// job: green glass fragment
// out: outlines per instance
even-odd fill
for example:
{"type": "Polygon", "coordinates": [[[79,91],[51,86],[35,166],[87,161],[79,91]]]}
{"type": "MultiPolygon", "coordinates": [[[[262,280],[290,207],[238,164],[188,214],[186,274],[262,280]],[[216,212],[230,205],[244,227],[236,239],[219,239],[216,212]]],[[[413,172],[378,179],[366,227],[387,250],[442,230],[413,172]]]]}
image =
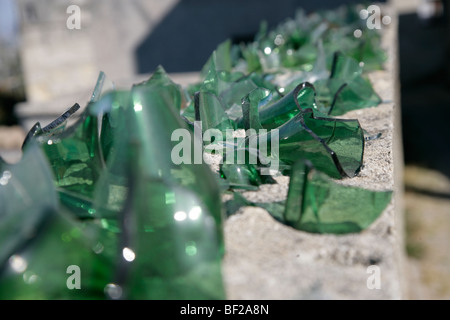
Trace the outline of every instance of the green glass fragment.
{"type": "MultiPolygon", "coordinates": [[[[362,69],[356,60],[338,53],[335,53],[334,60],[331,72],[330,77],[326,82],[327,89],[323,89],[323,92],[329,91],[333,99],[329,104],[329,109],[327,114],[336,115],[340,115],[352,110],[376,106],[382,101],[373,89],[368,79],[362,76],[362,69]]],[[[315,84],[320,87],[316,90],[320,92],[322,87],[320,83],[315,84]]]]}
{"type": "Polygon", "coordinates": [[[53,212],[49,212],[39,222],[36,232],[26,238],[24,245],[10,256],[0,275],[0,299],[27,300],[52,300],[69,299],[73,300],[86,299],[105,299],[104,289],[111,280],[114,267],[113,260],[105,258],[103,244],[99,242],[94,242],[90,239],[85,227],[74,221],[68,216],[53,212]]]}
{"type": "Polygon", "coordinates": [[[42,219],[50,212],[55,211],[58,205],[56,194],[52,181],[52,175],[48,166],[47,161],[36,145],[32,144],[24,154],[19,163],[13,165],[2,162],[0,168],[0,202],[2,210],[0,210],[0,242],[2,245],[0,251],[0,265],[2,265],[22,243],[26,241],[27,236],[33,233],[42,219]],[[40,181],[39,187],[35,184],[40,181]]]}
{"type": "Polygon", "coordinates": [[[369,136],[356,121],[333,118],[352,110],[377,106],[381,101],[367,77],[366,71],[382,68],[386,56],[380,45],[380,33],[376,30],[368,30],[356,7],[342,7],[335,10],[307,14],[301,10],[271,30],[264,21],[253,43],[237,44],[227,40],[218,46],[200,72],[201,81],[185,88],[173,82],[162,66],[158,66],[149,80],[135,85],[129,90],[119,90],[100,72],[90,100],[74,125],[67,126],[67,120],[81,107],[76,104],[44,128],[39,122],[32,127],[23,143],[23,159],[15,165],[6,164],[0,157],[0,299],[226,299],[221,268],[225,251],[223,235],[224,209],[231,215],[244,206],[257,206],[265,209],[278,221],[305,232],[343,234],[363,231],[378,218],[391,200],[392,191],[374,191],[345,186],[332,180],[355,176],[362,166],[364,142],[380,135],[369,136]],[[240,192],[251,190],[257,191],[262,184],[276,183],[267,164],[275,162],[279,173],[291,175],[286,201],[262,203],[248,201],[240,192]],[[224,155],[218,171],[213,173],[204,161],[203,153],[224,155]],[[73,288],[77,281],[71,274],[76,266],[81,270],[81,289],[73,288]],[[230,191],[234,198],[223,205],[221,195],[230,191]],[[352,35],[355,29],[364,30],[360,39],[352,35]],[[206,139],[201,135],[211,130],[217,134],[206,139]]]}
{"type": "Polygon", "coordinates": [[[254,161],[249,161],[250,157],[250,152],[246,149],[234,148],[229,154],[225,154],[224,160],[220,165],[220,171],[221,177],[227,180],[230,188],[237,189],[258,190],[258,188],[263,182],[256,165],[256,156],[254,161]]]}
{"type": "Polygon", "coordinates": [[[268,98],[270,94],[268,90],[261,88],[256,88],[246,95],[242,101],[242,110],[243,116],[237,122],[238,125],[246,130],[252,129],[259,130],[263,128],[261,124],[259,111],[260,109],[260,103],[264,101],[264,99],[268,98]]]}
{"type": "Polygon", "coordinates": [[[290,178],[289,188],[284,215],[285,222],[297,229],[309,232],[320,233],[333,233],[338,234],[359,232],[365,229],[379,217],[391,200],[392,191],[375,191],[341,185],[331,181],[329,177],[313,169],[306,162],[300,161],[294,165],[290,178]]]}
{"type": "Polygon", "coordinates": [[[271,104],[267,104],[259,109],[259,116],[262,126],[267,129],[271,129],[276,128],[284,124],[298,114],[304,109],[312,108],[317,109],[315,101],[315,89],[313,85],[307,82],[300,84],[290,92],[279,100],[271,104]]]}
{"type": "Polygon", "coordinates": [[[136,134],[142,147],[142,159],[140,164],[143,172],[146,176],[159,179],[160,178],[170,181],[182,186],[194,189],[200,194],[206,195],[214,195],[210,202],[205,203],[211,211],[216,213],[214,218],[217,223],[221,222],[221,211],[214,202],[214,197],[218,197],[218,189],[215,178],[207,165],[201,161],[197,161],[195,152],[180,160],[186,160],[181,162],[173,158],[173,152],[178,144],[177,141],[173,141],[172,135],[177,129],[184,133],[189,133],[191,138],[188,142],[191,150],[197,150],[196,142],[192,132],[178,114],[171,107],[170,101],[165,96],[165,91],[157,90],[150,88],[139,88],[139,91],[133,90],[134,113],[137,124],[135,127],[138,131],[136,134]],[[142,110],[136,111],[136,101],[142,104],[142,110]],[[158,117],[153,116],[158,113],[158,117]]]}
{"type": "Polygon", "coordinates": [[[215,53],[213,53],[211,62],[209,65],[209,71],[200,88],[199,91],[212,93],[218,98],[223,105],[224,109],[227,110],[231,108],[234,104],[240,105],[242,98],[249,92],[257,87],[252,78],[239,72],[230,72],[217,69],[214,62],[215,53]]]}
{"type": "Polygon", "coordinates": [[[161,90],[165,90],[169,91],[169,94],[173,100],[172,103],[173,108],[179,112],[186,99],[184,95],[184,92],[180,85],[174,83],[161,65],[160,64],[152,75],[149,80],[134,86],[151,86],[155,88],[160,88],[161,90]]]}
{"type": "Polygon", "coordinates": [[[217,97],[217,96],[209,92],[199,92],[195,95],[196,113],[197,115],[195,120],[201,121],[203,133],[210,129],[217,129],[222,132],[226,132],[226,130],[233,130],[234,126],[232,122],[227,115],[223,106],[221,102],[217,97]]]}
{"type": "Polygon", "coordinates": [[[98,117],[89,115],[86,110],[76,123],[62,132],[51,136],[43,135],[36,138],[49,161],[53,172],[56,187],[62,191],[62,195],[61,200],[68,203],[69,207],[75,205],[80,209],[80,215],[83,215],[88,208],[82,199],[77,206],[78,198],[83,198],[92,201],[94,195],[96,184],[103,166],[103,159],[101,153],[98,132],[98,117]]]}
{"type": "MultiPolygon", "coordinates": [[[[113,148],[120,151],[111,156],[107,163],[108,170],[100,180],[97,196],[96,211],[102,213],[107,219],[108,223],[118,221],[118,225],[131,224],[130,230],[122,228],[121,238],[126,240],[125,245],[122,241],[123,257],[119,259],[124,265],[126,277],[122,277],[114,282],[122,288],[124,297],[131,299],[219,299],[224,298],[221,270],[221,260],[224,252],[222,224],[223,214],[220,204],[220,192],[216,179],[205,163],[196,163],[194,153],[182,154],[194,147],[194,136],[175,108],[173,92],[148,83],[133,88],[128,103],[120,107],[121,112],[111,113],[111,120],[119,122],[118,126],[129,128],[126,134],[115,132],[113,148]],[[173,158],[172,152],[179,142],[172,139],[172,134],[180,129],[186,148],[180,150],[181,156],[179,160],[173,158]],[[117,196],[113,193],[125,193],[126,197],[117,196]],[[124,219],[123,212],[127,213],[126,222],[120,223],[124,219]],[[105,202],[109,206],[105,210],[105,202]]],[[[98,102],[114,97],[113,93],[98,102]]],[[[125,104],[126,96],[122,96],[125,104]]]]}
{"type": "Polygon", "coordinates": [[[350,7],[343,6],[335,10],[312,13],[307,15],[302,9],[297,10],[295,17],[286,19],[272,30],[268,29],[267,23],[262,23],[259,31],[252,43],[236,45],[240,52],[241,59],[234,62],[234,66],[244,69],[248,72],[276,72],[283,69],[310,71],[313,67],[319,51],[317,43],[323,42],[325,51],[330,54],[327,60],[331,60],[332,52],[340,51],[360,61],[364,61],[367,70],[381,69],[386,56],[380,46],[380,32],[368,29],[364,20],[359,18],[359,12],[356,6],[350,7]],[[364,31],[360,38],[354,37],[353,32],[358,29],[364,31]]]}
{"type": "Polygon", "coordinates": [[[91,214],[96,217],[106,219],[114,219],[108,223],[115,223],[118,213],[122,210],[127,197],[129,180],[128,178],[130,163],[128,152],[129,148],[132,147],[132,133],[130,128],[136,124],[131,121],[133,110],[132,99],[129,91],[114,91],[104,95],[99,101],[89,107],[90,114],[103,114],[103,118],[100,139],[105,164],[99,177],[94,194],[91,210],[91,214]]]}
{"type": "Polygon", "coordinates": [[[205,194],[197,195],[196,192],[184,187],[169,184],[162,180],[138,178],[133,209],[139,214],[135,216],[136,225],[133,236],[134,242],[131,247],[136,256],[131,263],[129,277],[126,285],[129,299],[224,299],[225,295],[221,273],[221,264],[223,252],[223,245],[220,233],[209,209],[204,202],[205,194]]]}
{"type": "Polygon", "coordinates": [[[346,234],[359,232],[367,228],[380,216],[391,201],[392,191],[375,191],[338,184],[333,181],[326,175],[318,171],[307,161],[299,160],[294,164],[291,172],[287,199],[283,201],[266,203],[249,201],[237,191],[233,192],[233,198],[225,203],[228,215],[235,214],[241,208],[249,206],[264,208],[273,218],[298,230],[314,233],[346,234]]]}
{"type": "Polygon", "coordinates": [[[36,136],[46,135],[50,136],[58,133],[64,130],[66,125],[66,120],[71,116],[77,111],[79,110],[80,106],[76,103],[59,117],[52,122],[48,125],[42,128],[40,123],[38,122],[30,129],[26,136],[22,145],[23,150],[27,144],[36,136]]]}
{"type": "Polygon", "coordinates": [[[204,78],[206,77],[211,68],[212,62],[217,70],[222,71],[231,72],[233,65],[233,61],[231,53],[231,49],[232,45],[230,39],[227,40],[218,45],[217,49],[213,53],[206,63],[202,69],[201,73],[201,77],[204,78]]]}
{"type": "Polygon", "coordinates": [[[0,196],[2,207],[0,218],[0,241],[2,245],[0,249],[0,299],[44,299],[104,299],[103,291],[110,277],[111,261],[95,249],[94,235],[99,230],[91,229],[88,233],[86,228],[70,216],[59,209],[56,191],[53,184],[49,165],[40,148],[31,142],[27,147],[20,162],[14,165],[1,165],[0,196]],[[71,272],[78,272],[80,278],[71,280],[71,272]],[[82,290],[77,290],[74,286],[82,286],[82,290]]]}
{"type": "MultiPolygon", "coordinates": [[[[287,164],[291,164],[302,158],[309,159],[317,169],[335,178],[352,177],[359,173],[362,163],[364,148],[364,133],[357,120],[348,120],[329,118],[316,110],[314,86],[305,82],[280,100],[260,110],[259,116],[262,122],[263,126],[272,119],[274,125],[265,125],[270,128],[275,127],[279,133],[275,136],[279,145],[279,160],[287,164]]],[[[266,140],[271,145],[274,133],[270,132],[259,137],[259,139],[266,140]]]]}
{"type": "Polygon", "coordinates": [[[275,219],[281,223],[285,224],[284,218],[285,206],[285,201],[269,202],[254,202],[250,201],[243,196],[240,192],[234,190],[233,194],[233,198],[225,202],[225,206],[226,210],[228,216],[230,216],[237,213],[239,209],[248,206],[259,207],[264,209],[275,219]]]}

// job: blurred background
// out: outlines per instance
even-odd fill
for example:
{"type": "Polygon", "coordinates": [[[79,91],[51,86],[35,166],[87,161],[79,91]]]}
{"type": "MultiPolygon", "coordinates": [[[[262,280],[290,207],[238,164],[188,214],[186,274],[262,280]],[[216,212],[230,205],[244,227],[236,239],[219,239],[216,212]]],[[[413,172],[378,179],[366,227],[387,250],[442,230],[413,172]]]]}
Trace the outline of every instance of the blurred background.
{"type": "MultiPolygon", "coordinates": [[[[94,0],[0,0],[0,155],[10,163],[20,159],[20,148],[27,130],[38,120],[44,125],[76,102],[82,104],[88,100],[100,69],[118,84],[126,87],[148,77],[159,64],[182,81],[194,77],[219,43],[229,38],[234,43],[252,41],[263,19],[267,21],[270,29],[294,14],[297,7],[302,7],[307,12],[335,8],[343,4],[358,3],[362,1],[304,0],[248,1],[226,0],[94,0]],[[67,25],[68,17],[77,12],[67,10],[70,5],[80,6],[81,27],[67,25]]],[[[409,256],[410,296],[414,299],[450,299],[450,253],[448,247],[450,240],[450,111],[450,13],[448,0],[394,0],[386,2],[398,11],[399,17],[398,36],[403,146],[405,165],[405,180],[406,250],[409,256]]]]}

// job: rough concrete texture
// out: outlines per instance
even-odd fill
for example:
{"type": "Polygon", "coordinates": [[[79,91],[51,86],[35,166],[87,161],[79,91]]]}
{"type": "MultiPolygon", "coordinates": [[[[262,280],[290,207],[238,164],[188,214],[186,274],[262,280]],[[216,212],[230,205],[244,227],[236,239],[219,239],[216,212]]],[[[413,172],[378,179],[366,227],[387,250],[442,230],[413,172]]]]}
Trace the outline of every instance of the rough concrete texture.
{"type": "MultiPolygon", "coordinates": [[[[387,51],[389,57],[384,70],[371,73],[370,78],[383,103],[377,107],[349,112],[343,118],[356,118],[369,134],[382,133],[381,138],[366,142],[363,168],[357,177],[340,181],[339,183],[376,190],[394,190],[394,198],[379,218],[367,229],[360,233],[345,235],[326,235],[312,234],[295,230],[276,221],[262,208],[244,207],[236,214],[228,218],[225,224],[226,252],[223,269],[228,299],[284,299],[405,299],[403,237],[402,207],[399,198],[402,194],[401,181],[397,180],[398,176],[394,171],[402,171],[398,120],[399,116],[397,90],[397,43],[396,32],[397,24],[394,12],[390,12],[392,23],[386,28],[382,30],[384,47],[387,51]],[[378,266],[381,278],[380,288],[370,289],[374,273],[372,265],[378,266]]],[[[281,177],[276,185],[263,185],[258,192],[244,192],[244,196],[250,200],[267,202],[275,200],[281,200],[286,197],[289,178],[281,177]]]]}

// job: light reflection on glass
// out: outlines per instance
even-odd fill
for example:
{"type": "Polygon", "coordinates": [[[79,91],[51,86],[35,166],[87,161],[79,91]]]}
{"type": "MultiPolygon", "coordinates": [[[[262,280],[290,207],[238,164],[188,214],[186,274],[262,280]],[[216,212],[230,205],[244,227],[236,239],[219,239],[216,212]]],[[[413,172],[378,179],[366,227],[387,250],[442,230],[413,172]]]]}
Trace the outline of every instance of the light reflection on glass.
{"type": "Polygon", "coordinates": [[[197,206],[194,206],[189,212],[189,219],[193,220],[197,220],[201,215],[202,211],[201,207],[197,206]]]}
{"type": "Polygon", "coordinates": [[[356,29],[353,34],[355,38],[360,38],[362,35],[362,31],[360,29],[356,29]]]}
{"type": "Polygon", "coordinates": [[[40,277],[34,273],[30,271],[26,271],[23,275],[23,279],[25,283],[30,285],[36,283],[39,279],[40,281],[40,277]]]}
{"type": "Polygon", "coordinates": [[[123,256],[126,261],[131,262],[135,260],[136,255],[135,255],[134,251],[129,248],[125,247],[124,249],[123,247],[122,254],[123,256]]]}
{"type": "Polygon", "coordinates": [[[97,254],[101,254],[99,253],[103,252],[104,248],[103,244],[99,242],[93,247],[93,251],[97,254]]]}
{"type": "Polygon", "coordinates": [[[368,10],[364,9],[362,9],[359,14],[360,18],[360,19],[364,20],[368,18],[369,14],[368,10]]]}
{"type": "Polygon", "coordinates": [[[282,35],[280,34],[278,34],[275,38],[274,42],[276,46],[284,44],[285,41],[282,35]]]}
{"type": "Polygon", "coordinates": [[[195,242],[189,242],[186,244],[185,251],[188,256],[193,256],[197,254],[197,248],[195,242]]]}
{"type": "Polygon", "coordinates": [[[175,194],[172,192],[166,192],[165,195],[165,203],[168,204],[172,204],[176,202],[175,199],[175,194]]]}
{"type": "Polygon", "coordinates": [[[186,219],[187,218],[187,214],[183,211],[179,211],[174,214],[174,219],[177,221],[182,221],[186,219]]]}
{"type": "Polygon", "coordinates": [[[117,285],[113,283],[109,283],[111,284],[106,285],[104,291],[107,296],[111,299],[116,300],[121,298],[122,296],[122,290],[121,286],[117,285]]]}
{"type": "Polygon", "coordinates": [[[28,265],[26,260],[20,256],[16,255],[12,255],[8,260],[10,265],[14,272],[19,273],[21,273],[25,271],[28,265]]]}
{"type": "Polygon", "coordinates": [[[5,172],[4,170],[2,177],[0,179],[0,185],[4,185],[3,186],[7,185],[9,181],[12,176],[11,172],[6,170],[5,172]]]}

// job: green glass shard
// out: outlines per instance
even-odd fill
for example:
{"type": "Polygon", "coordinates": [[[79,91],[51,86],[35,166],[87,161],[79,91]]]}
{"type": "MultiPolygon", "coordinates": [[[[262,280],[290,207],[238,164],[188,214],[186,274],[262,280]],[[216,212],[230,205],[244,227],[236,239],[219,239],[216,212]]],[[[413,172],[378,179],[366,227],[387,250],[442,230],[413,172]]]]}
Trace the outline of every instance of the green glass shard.
{"type": "MultiPolygon", "coordinates": [[[[67,201],[69,206],[73,206],[77,201],[78,195],[82,198],[92,201],[97,181],[103,166],[103,159],[101,153],[98,132],[98,117],[90,115],[85,110],[79,120],[72,126],[60,133],[50,136],[39,136],[37,139],[47,157],[52,169],[57,188],[61,189],[63,196],[60,200],[67,201]]],[[[89,209],[85,207],[84,200],[78,206],[81,216],[89,209]]]]}
{"type": "Polygon", "coordinates": [[[246,130],[252,129],[259,130],[263,128],[261,124],[259,111],[260,103],[263,102],[264,104],[264,99],[268,98],[271,93],[267,90],[262,88],[258,88],[253,90],[243,99],[242,104],[242,109],[243,117],[238,120],[237,124],[242,127],[246,130]]]}
{"type": "Polygon", "coordinates": [[[336,53],[334,57],[334,61],[330,77],[327,83],[328,88],[330,92],[334,93],[334,99],[327,114],[339,115],[351,110],[377,106],[381,101],[380,97],[374,91],[368,79],[362,76],[362,69],[356,60],[338,53],[336,53]]]}
{"type": "Polygon", "coordinates": [[[243,46],[241,43],[240,47],[241,53],[245,61],[246,65],[247,72],[258,72],[262,71],[262,67],[260,59],[260,55],[259,53],[260,51],[256,42],[243,46]]]}
{"type": "Polygon", "coordinates": [[[77,111],[78,111],[80,107],[78,103],[76,103],[59,117],[52,122],[48,125],[42,128],[40,123],[38,122],[30,129],[26,136],[22,145],[23,150],[32,138],[38,136],[46,135],[50,136],[58,133],[64,130],[66,124],[66,120],[71,116],[77,111]]]}
{"type": "Polygon", "coordinates": [[[211,68],[211,64],[213,63],[216,69],[221,71],[232,72],[233,63],[231,53],[231,40],[227,39],[227,40],[218,45],[217,49],[215,50],[202,69],[201,73],[201,77],[204,78],[206,77],[211,68]]]}
{"type": "Polygon", "coordinates": [[[310,232],[319,233],[333,233],[338,234],[358,232],[365,229],[377,219],[389,203],[391,199],[392,191],[373,191],[360,188],[346,186],[334,183],[326,176],[314,170],[304,162],[300,161],[293,166],[284,216],[285,222],[297,229],[310,232]]]}
{"type": "Polygon", "coordinates": [[[191,102],[188,106],[181,111],[181,114],[187,123],[193,123],[196,121],[195,114],[195,104],[191,102]]]}
{"type": "Polygon", "coordinates": [[[358,174],[362,165],[364,149],[364,138],[363,131],[358,120],[336,119],[313,117],[313,113],[303,116],[305,127],[315,134],[310,133],[319,143],[314,143],[306,148],[307,152],[311,154],[311,161],[317,169],[335,178],[344,177],[352,177],[358,174]],[[328,161],[330,156],[333,163],[340,175],[334,174],[328,161]]]}
{"type": "MultiPolygon", "coordinates": [[[[314,87],[310,84],[306,83],[301,85],[280,100],[261,110],[259,116],[263,124],[270,128],[280,124],[277,128],[278,134],[275,138],[279,140],[279,160],[291,164],[301,158],[309,159],[317,169],[335,178],[352,177],[359,173],[362,163],[364,148],[364,133],[357,120],[347,120],[328,118],[316,110],[314,87]],[[271,118],[274,125],[269,124],[271,118]]],[[[259,137],[270,144],[272,140],[272,132],[259,137]]]]}
{"type": "Polygon", "coordinates": [[[74,222],[71,218],[60,213],[49,212],[33,227],[38,227],[35,232],[28,236],[22,247],[14,252],[9,258],[0,275],[0,299],[27,300],[58,300],[101,299],[105,298],[104,289],[113,277],[114,263],[104,255],[104,245],[100,242],[92,242],[86,229],[78,223],[74,222]]]}
{"type": "Polygon", "coordinates": [[[317,108],[315,101],[315,90],[313,85],[307,82],[300,84],[293,90],[279,100],[274,103],[265,105],[259,109],[259,116],[262,126],[267,129],[271,129],[276,128],[284,124],[298,114],[304,109],[311,108],[317,108]]]}
{"type": "Polygon", "coordinates": [[[127,285],[130,299],[224,299],[225,295],[221,273],[221,260],[223,253],[223,247],[221,235],[209,209],[204,202],[205,195],[198,195],[193,191],[181,186],[173,185],[161,180],[138,178],[134,200],[134,210],[139,213],[136,217],[136,228],[133,235],[135,243],[131,246],[135,254],[135,259],[131,262],[129,279],[127,285]]]}
{"type": "Polygon", "coordinates": [[[239,105],[243,97],[249,92],[258,86],[253,82],[252,77],[247,76],[239,72],[230,72],[217,69],[215,62],[215,53],[213,53],[209,67],[209,71],[207,75],[199,89],[200,92],[208,92],[214,94],[220,100],[225,110],[229,109],[235,104],[239,105]]]}
{"type": "Polygon", "coordinates": [[[366,62],[365,66],[367,70],[380,69],[386,58],[385,53],[380,48],[380,33],[376,30],[369,30],[365,24],[365,20],[361,19],[356,8],[341,7],[336,10],[319,12],[306,15],[303,10],[298,10],[294,18],[287,19],[271,30],[268,30],[267,23],[262,23],[254,42],[237,46],[241,53],[243,61],[235,62],[236,66],[245,65],[247,72],[276,72],[283,69],[310,71],[314,64],[318,54],[317,42],[323,42],[325,51],[330,54],[327,60],[331,60],[332,52],[340,51],[360,61],[366,62]],[[358,29],[364,31],[360,38],[354,37],[353,32],[358,29]]]}
{"type": "Polygon", "coordinates": [[[223,106],[217,96],[209,92],[198,92],[195,96],[196,112],[198,115],[196,118],[197,121],[201,121],[202,127],[203,132],[210,129],[217,129],[223,132],[234,129],[234,125],[233,124],[227,115],[223,106]]]}
{"type": "Polygon", "coordinates": [[[93,102],[97,101],[101,96],[101,95],[106,77],[105,73],[102,71],[100,71],[98,76],[96,84],[92,93],[90,101],[93,102]]]}
{"type": "MultiPolygon", "coordinates": [[[[136,123],[135,131],[142,149],[142,157],[140,164],[142,172],[149,178],[164,179],[185,187],[197,190],[198,194],[210,195],[214,195],[206,204],[215,215],[214,220],[221,223],[221,211],[214,202],[219,193],[215,178],[207,165],[197,159],[196,152],[179,159],[175,159],[178,141],[173,141],[172,134],[177,131],[187,135],[183,139],[187,139],[188,149],[195,150],[199,147],[192,132],[178,114],[171,106],[170,101],[165,95],[165,91],[142,87],[133,89],[134,114],[136,123]],[[141,110],[136,111],[136,105],[143,105],[141,110]],[[158,117],[153,116],[158,113],[158,117]]],[[[184,154],[185,150],[181,150],[184,154]]]]}
{"type": "Polygon", "coordinates": [[[321,233],[344,234],[360,232],[372,224],[382,213],[391,200],[392,191],[375,191],[354,187],[350,187],[333,182],[329,177],[318,171],[307,161],[301,159],[292,166],[288,193],[286,201],[264,203],[249,201],[238,192],[233,192],[233,198],[225,203],[228,215],[234,214],[242,207],[251,206],[263,208],[277,220],[298,230],[315,233],[321,233]]]}
{"type": "Polygon", "coordinates": [[[180,85],[174,83],[161,65],[160,64],[152,75],[149,80],[135,86],[151,86],[155,88],[160,88],[161,90],[165,90],[169,91],[168,95],[170,95],[172,104],[174,109],[180,112],[183,103],[185,99],[183,90],[180,85]]]}
{"type": "MultiPolygon", "coordinates": [[[[131,299],[220,299],[224,297],[221,273],[221,261],[223,254],[222,207],[217,205],[220,201],[220,191],[215,178],[209,168],[203,163],[196,164],[194,153],[182,154],[195,147],[193,134],[174,107],[174,94],[169,90],[148,83],[133,88],[127,105],[126,96],[122,96],[124,105],[119,108],[120,112],[110,114],[113,121],[119,121],[118,127],[128,127],[127,135],[114,131],[113,148],[121,151],[108,158],[107,166],[108,170],[100,180],[97,193],[96,210],[107,218],[108,223],[117,221],[118,225],[131,225],[131,229],[123,227],[121,236],[123,253],[121,270],[127,274],[114,282],[123,289],[124,297],[131,299]],[[179,143],[171,138],[174,132],[180,132],[186,150],[180,149],[181,159],[174,159],[172,152],[179,143]],[[127,214],[126,222],[119,222],[124,219],[122,211],[127,214]]],[[[100,102],[110,96],[105,96],[100,102]]]]}
{"type": "Polygon", "coordinates": [[[93,203],[91,211],[94,216],[106,219],[117,219],[117,215],[123,208],[127,195],[128,178],[130,162],[128,151],[133,144],[132,131],[129,129],[136,124],[131,120],[133,111],[129,109],[133,109],[131,94],[129,91],[115,91],[107,94],[103,97],[89,109],[92,114],[103,114],[102,126],[100,136],[101,147],[105,164],[98,180],[94,194],[93,203]]]}
{"type": "Polygon", "coordinates": [[[322,113],[335,116],[340,115],[352,110],[377,106],[381,101],[380,97],[376,94],[370,82],[363,73],[363,69],[356,60],[337,51],[333,57],[332,64],[329,72],[323,70],[323,62],[316,64],[314,71],[308,74],[302,74],[292,77],[289,84],[285,86],[285,90],[294,90],[298,83],[306,80],[311,81],[315,88],[316,94],[316,108],[322,113]]]}
{"type": "Polygon", "coordinates": [[[343,234],[362,231],[377,219],[391,200],[391,191],[379,192],[337,184],[332,178],[354,177],[361,168],[365,141],[378,138],[364,131],[357,120],[344,120],[333,118],[352,110],[377,106],[381,101],[364,72],[382,67],[386,56],[380,45],[380,33],[376,30],[368,30],[356,7],[342,7],[335,10],[307,14],[301,10],[271,30],[264,21],[253,43],[237,44],[227,40],[219,45],[200,72],[201,81],[185,88],[173,82],[162,66],[158,66],[149,80],[135,85],[129,90],[120,90],[100,72],[90,100],[75,124],[67,127],[67,119],[81,108],[76,104],[44,128],[38,121],[30,130],[23,144],[23,159],[16,165],[6,164],[0,157],[0,299],[226,299],[221,267],[224,254],[222,193],[231,191],[234,197],[224,205],[230,215],[245,206],[257,206],[265,209],[278,221],[307,232],[343,234]],[[291,175],[286,201],[262,203],[248,201],[240,192],[259,189],[262,184],[275,183],[269,165],[276,160],[279,173],[291,175]],[[224,155],[218,171],[213,173],[204,162],[204,153],[224,155]],[[81,268],[81,289],[71,289],[75,279],[68,274],[72,265],[81,268]],[[216,133],[209,146],[202,135],[210,130],[216,133]],[[352,34],[357,29],[364,30],[360,38],[352,34]]]}
{"type": "Polygon", "coordinates": [[[262,180],[256,166],[256,161],[249,161],[250,157],[250,152],[246,149],[236,148],[224,156],[226,157],[220,165],[220,173],[222,178],[226,179],[229,184],[230,188],[239,189],[258,190],[258,187],[262,184],[262,180]]]}
{"type": "Polygon", "coordinates": [[[253,81],[252,77],[246,77],[246,76],[238,79],[230,84],[228,90],[223,91],[220,97],[226,107],[227,110],[231,108],[234,105],[240,106],[242,99],[251,91],[257,88],[257,85],[253,81]]]}
{"type": "Polygon", "coordinates": [[[284,218],[285,206],[285,201],[269,202],[254,202],[250,201],[243,196],[240,192],[234,190],[233,194],[233,198],[225,202],[225,206],[226,210],[228,216],[230,216],[237,213],[239,209],[248,206],[259,207],[265,209],[273,218],[282,223],[285,224],[284,218]]]}
{"type": "Polygon", "coordinates": [[[0,251],[0,299],[45,299],[104,299],[103,289],[108,282],[111,268],[111,260],[103,260],[104,256],[93,251],[92,230],[87,234],[84,227],[59,209],[56,191],[54,187],[48,162],[38,146],[31,142],[27,147],[20,162],[14,165],[2,165],[0,183],[0,197],[3,210],[0,216],[0,241],[2,245],[0,251]],[[82,274],[78,280],[82,290],[75,289],[71,285],[77,282],[68,281],[72,272],[71,265],[80,268],[82,274]]]}
{"type": "Polygon", "coordinates": [[[58,203],[52,180],[52,174],[49,169],[47,161],[43,154],[35,144],[31,144],[24,153],[19,163],[12,165],[2,162],[0,169],[0,202],[2,209],[0,212],[0,242],[2,245],[0,251],[0,265],[2,265],[22,243],[26,241],[27,237],[35,231],[40,222],[48,213],[56,210],[58,203]],[[39,186],[35,185],[39,182],[39,186]]]}

